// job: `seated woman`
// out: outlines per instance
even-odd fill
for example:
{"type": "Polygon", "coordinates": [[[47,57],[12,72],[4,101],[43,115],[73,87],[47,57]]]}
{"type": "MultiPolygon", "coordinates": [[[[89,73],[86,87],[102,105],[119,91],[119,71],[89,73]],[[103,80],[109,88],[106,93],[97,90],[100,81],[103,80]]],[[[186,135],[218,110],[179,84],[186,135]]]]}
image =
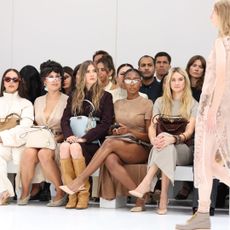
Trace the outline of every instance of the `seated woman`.
{"type": "Polygon", "coordinates": [[[32,126],[34,117],[33,112],[33,106],[31,102],[24,98],[27,96],[25,94],[21,77],[18,71],[14,69],[7,69],[3,75],[1,83],[0,100],[0,116],[1,120],[6,118],[6,116],[12,113],[18,114],[21,118],[19,123],[14,127],[0,131],[0,205],[4,205],[8,203],[9,197],[14,197],[14,190],[12,185],[7,176],[7,161],[13,160],[14,164],[19,165],[21,155],[23,151],[25,142],[24,138],[20,138],[20,134],[24,133],[28,127],[32,126]]]}
{"type": "MultiPolygon", "coordinates": [[[[45,178],[52,183],[55,187],[56,191],[56,196],[46,206],[53,207],[60,206],[65,204],[66,198],[64,194],[59,187],[62,183],[59,168],[55,160],[57,158],[58,150],[58,145],[55,151],[47,148],[26,148],[22,155],[20,169],[20,174],[22,186],[22,191],[20,199],[18,201],[18,205],[27,205],[30,198],[30,186],[33,180],[34,183],[39,183],[45,180],[45,178]],[[35,169],[39,162],[42,169],[39,173],[35,169]]],[[[58,63],[49,60],[49,61],[42,63],[40,67],[41,70],[40,75],[44,83],[47,93],[43,96],[38,97],[35,101],[34,105],[35,117],[35,121],[37,125],[42,126],[47,126],[51,130],[54,135],[56,142],[59,143],[63,141],[63,135],[61,129],[60,122],[64,109],[66,105],[68,96],[61,92],[62,86],[63,71],[62,66],[58,63]]]]}
{"type": "MultiPolygon", "coordinates": [[[[125,73],[124,80],[128,94],[127,99],[118,100],[114,105],[116,121],[120,126],[113,129],[113,133],[116,138],[107,138],[100,148],[99,148],[91,161],[83,172],[79,174],[75,180],[67,184],[67,186],[61,186],[61,188],[69,194],[75,194],[81,189],[85,190],[82,186],[91,174],[94,172],[104,163],[112,175],[124,186],[129,190],[134,189],[136,185],[133,180],[127,172],[124,166],[126,164],[133,164],[144,163],[147,161],[149,153],[149,148],[139,143],[142,141],[147,143],[149,140],[147,132],[152,114],[152,101],[139,96],[139,89],[141,85],[141,76],[138,70],[130,69],[125,73]],[[127,134],[135,136],[140,142],[136,142],[134,143],[126,141],[116,137],[116,136],[127,134]]],[[[137,204],[142,210],[144,204],[143,200],[138,200],[137,204]]]]}
{"type": "Polygon", "coordinates": [[[155,117],[149,128],[149,137],[153,147],[150,154],[148,162],[148,168],[147,175],[136,189],[129,192],[130,194],[141,198],[146,192],[153,191],[156,183],[157,174],[160,169],[161,173],[161,191],[159,208],[156,212],[161,215],[166,214],[168,201],[168,192],[169,182],[174,183],[174,172],[176,165],[188,165],[192,163],[193,159],[193,148],[184,143],[187,140],[191,138],[194,132],[196,112],[198,104],[192,96],[190,85],[190,81],[186,72],[178,67],[176,68],[172,68],[167,77],[164,88],[163,95],[155,101],[153,111],[153,117],[158,114],[175,115],[179,115],[185,118],[189,121],[186,126],[185,131],[177,136],[172,135],[169,133],[163,132],[157,135],[156,132],[157,121],[155,117]]]}
{"type": "Polygon", "coordinates": [[[100,82],[101,86],[103,87],[105,91],[109,92],[114,89],[118,87],[117,86],[114,78],[116,73],[115,74],[115,69],[112,57],[109,55],[104,55],[98,60],[97,61],[98,75],[100,82]]]}
{"type": "MultiPolygon", "coordinates": [[[[109,91],[112,94],[113,98],[113,102],[114,104],[117,100],[127,98],[127,91],[125,87],[124,80],[124,75],[126,71],[133,68],[133,66],[132,65],[128,63],[123,63],[125,64],[121,64],[117,69],[117,77],[116,75],[117,88],[113,89],[109,91]]],[[[144,98],[148,99],[148,96],[146,94],[139,92],[139,95],[144,97],[144,98]]]]}
{"type": "MultiPolygon", "coordinates": [[[[103,89],[99,84],[97,69],[95,64],[91,61],[85,61],[80,66],[78,73],[78,82],[72,96],[69,99],[61,121],[61,125],[66,142],[62,143],[60,147],[60,159],[62,175],[65,183],[69,183],[81,173],[85,169],[85,165],[87,165],[99,147],[97,140],[103,141],[108,132],[113,120],[114,112],[111,94],[103,90],[103,89]],[[80,115],[89,116],[89,115],[93,109],[92,106],[94,106],[95,110],[92,115],[99,120],[96,125],[96,127],[91,129],[83,136],[74,136],[70,126],[70,118],[76,115],[80,115]]],[[[85,190],[71,196],[69,196],[69,201],[65,208],[75,208],[82,209],[88,207],[89,193],[89,182],[85,181],[85,190]]]]}

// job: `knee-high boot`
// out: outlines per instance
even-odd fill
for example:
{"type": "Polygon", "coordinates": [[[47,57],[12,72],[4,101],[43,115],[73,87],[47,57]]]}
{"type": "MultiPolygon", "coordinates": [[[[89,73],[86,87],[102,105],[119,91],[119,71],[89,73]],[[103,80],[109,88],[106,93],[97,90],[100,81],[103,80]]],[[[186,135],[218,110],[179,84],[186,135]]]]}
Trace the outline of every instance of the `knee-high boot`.
{"type": "MultiPolygon", "coordinates": [[[[62,177],[64,181],[65,184],[67,184],[74,180],[76,177],[74,170],[73,164],[72,163],[72,159],[70,158],[66,158],[68,159],[62,159],[60,160],[61,170],[62,177]]],[[[75,194],[73,195],[69,195],[68,198],[68,202],[65,207],[68,209],[75,208],[77,203],[77,195],[75,194]]]]}
{"type": "MultiPolygon", "coordinates": [[[[88,180],[87,180],[84,185],[85,189],[84,190],[77,193],[78,201],[76,207],[78,209],[84,209],[88,207],[89,198],[90,192],[89,194],[90,184],[88,180]]],[[[85,159],[83,156],[82,158],[76,159],[73,160],[73,164],[76,175],[77,176],[86,168],[85,159]]]]}

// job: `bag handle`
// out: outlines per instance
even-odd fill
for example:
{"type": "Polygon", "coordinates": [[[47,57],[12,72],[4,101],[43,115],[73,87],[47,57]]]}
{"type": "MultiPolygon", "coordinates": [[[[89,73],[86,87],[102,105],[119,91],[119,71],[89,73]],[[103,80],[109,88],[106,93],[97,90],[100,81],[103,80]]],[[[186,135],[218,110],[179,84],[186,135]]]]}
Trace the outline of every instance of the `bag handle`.
{"type": "Polygon", "coordinates": [[[5,122],[9,117],[16,115],[14,116],[18,117],[21,121],[21,116],[16,113],[11,113],[7,115],[4,119],[5,122]]]}
{"type": "Polygon", "coordinates": [[[171,119],[169,118],[174,119],[178,118],[182,119],[184,118],[180,115],[172,115],[160,114],[161,113],[154,115],[152,119],[153,124],[154,123],[154,119],[158,116],[159,117],[171,119]]]}
{"type": "MultiPolygon", "coordinates": [[[[82,100],[86,102],[87,102],[91,105],[92,109],[92,111],[90,112],[88,117],[92,117],[94,110],[95,112],[95,107],[91,101],[87,99],[82,100]]],[[[76,116],[76,112],[75,110],[74,116],[76,116]]]]}

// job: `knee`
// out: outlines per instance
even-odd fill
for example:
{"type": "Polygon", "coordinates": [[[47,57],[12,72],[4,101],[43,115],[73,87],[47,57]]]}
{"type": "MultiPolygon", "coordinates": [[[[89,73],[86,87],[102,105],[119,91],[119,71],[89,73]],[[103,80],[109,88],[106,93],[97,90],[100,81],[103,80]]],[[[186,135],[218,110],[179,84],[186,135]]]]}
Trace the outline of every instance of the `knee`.
{"type": "Polygon", "coordinates": [[[45,149],[43,149],[38,152],[38,157],[39,161],[43,164],[47,164],[46,163],[51,161],[55,159],[53,159],[53,154],[51,154],[51,151],[47,149],[47,150],[45,149]]]}
{"type": "Polygon", "coordinates": [[[115,144],[116,145],[118,141],[119,140],[111,139],[106,139],[103,143],[101,147],[101,148],[108,149],[112,150],[115,144]]]}
{"type": "Polygon", "coordinates": [[[65,142],[61,144],[60,147],[60,157],[61,159],[65,159],[70,157],[70,145],[71,147],[70,143],[66,142],[65,142]]]}
{"type": "Polygon", "coordinates": [[[77,143],[74,143],[70,145],[70,153],[72,157],[72,158],[76,159],[84,157],[83,156],[81,145],[77,143]]]}

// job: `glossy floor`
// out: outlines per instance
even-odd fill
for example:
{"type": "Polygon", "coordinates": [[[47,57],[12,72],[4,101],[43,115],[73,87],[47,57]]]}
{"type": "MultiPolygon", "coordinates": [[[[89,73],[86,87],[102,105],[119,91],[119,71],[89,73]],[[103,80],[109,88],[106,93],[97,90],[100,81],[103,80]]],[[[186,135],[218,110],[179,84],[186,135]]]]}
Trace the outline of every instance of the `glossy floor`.
{"type": "MultiPolygon", "coordinates": [[[[6,206],[0,206],[0,230],[45,230],[50,229],[60,230],[58,229],[67,230],[103,230],[142,230],[146,229],[167,230],[171,230],[175,229],[175,224],[182,223],[191,216],[191,210],[187,208],[170,206],[167,215],[160,216],[155,213],[156,208],[148,206],[145,212],[137,213],[133,213],[129,212],[130,206],[125,208],[115,209],[109,209],[99,208],[98,205],[91,204],[89,208],[84,210],[67,210],[63,207],[54,208],[46,207],[44,203],[31,202],[28,206],[18,206],[14,203],[6,206]]],[[[224,230],[230,229],[230,217],[227,210],[218,210],[213,218],[211,218],[212,224],[212,229],[224,230]]]]}

